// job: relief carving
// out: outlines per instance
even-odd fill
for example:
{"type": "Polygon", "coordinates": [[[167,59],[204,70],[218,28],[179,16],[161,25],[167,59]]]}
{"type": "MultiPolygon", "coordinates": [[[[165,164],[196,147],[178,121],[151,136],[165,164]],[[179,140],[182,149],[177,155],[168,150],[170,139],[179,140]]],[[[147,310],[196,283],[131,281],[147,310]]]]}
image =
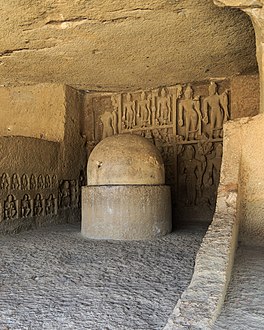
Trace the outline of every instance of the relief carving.
{"type": "Polygon", "coordinates": [[[3,173],[0,177],[0,189],[2,190],[1,195],[3,202],[2,214],[0,216],[0,221],[17,218],[24,218],[36,216],[52,215],[56,215],[58,210],[57,196],[59,195],[61,205],[60,206],[64,208],[73,207],[80,207],[81,203],[81,185],[85,185],[85,177],[84,172],[82,169],[78,179],[69,181],[69,180],[62,181],[59,191],[58,186],[58,182],[57,175],[44,175],[40,174],[37,176],[31,173],[30,177],[25,173],[20,177],[16,172],[10,177],[8,173],[3,173]],[[30,190],[43,190],[41,193],[37,191],[34,200],[31,199],[30,194],[30,190]],[[16,196],[10,193],[10,191],[17,191],[16,196]]]}
{"type": "Polygon", "coordinates": [[[200,198],[201,194],[201,177],[200,177],[202,170],[203,166],[201,161],[195,158],[195,150],[193,146],[191,145],[187,145],[184,150],[182,159],[183,161],[182,168],[182,172],[185,176],[186,195],[186,205],[189,206],[193,205],[197,205],[198,198],[200,198]]]}
{"type": "Polygon", "coordinates": [[[31,190],[35,190],[37,186],[36,183],[36,178],[34,174],[32,174],[30,178],[30,188],[31,190]]]}
{"type": "Polygon", "coordinates": [[[52,188],[56,188],[57,186],[57,180],[58,182],[57,177],[58,176],[54,175],[52,176],[52,180],[51,184],[52,188]]]}
{"type": "Polygon", "coordinates": [[[21,202],[21,217],[23,218],[28,217],[30,216],[32,211],[31,204],[31,200],[28,194],[25,194],[21,202]]]}
{"type": "Polygon", "coordinates": [[[0,186],[1,189],[6,190],[10,187],[10,179],[8,174],[7,173],[3,173],[1,177],[1,181],[0,186]]]}
{"type": "Polygon", "coordinates": [[[115,133],[114,132],[112,125],[112,113],[107,111],[102,114],[100,118],[103,125],[103,129],[102,138],[103,139],[107,137],[111,136],[115,133]]]}
{"type": "Polygon", "coordinates": [[[14,190],[19,190],[20,186],[20,180],[18,174],[13,174],[11,181],[11,189],[14,190]]]}
{"type": "Polygon", "coordinates": [[[132,100],[132,96],[129,92],[126,97],[126,101],[123,106],[123,112],[122,121],[123,125],[122,126],[127,129],[132,129],[134,125],[135,127],[136,122],[135,113],[135,101],[132,100]]]}
{"type": "Polygon", "coordinates": [[[171,100],[169,95],[167,96],[164,88],[162,88],[159,96],[157,102],[157,106],[158,120],[161,125],[166,125],[171,122],[171,100]]]}
{"type": "Polygon", "coordinates": [[[43,209],[44,211],[43,204],[43,199],[41,195],[41,194],[38,193],[35,198],[34,201],[33,206],[34,204],[33,208],[34,212],[34,216],[42,216],[43,214],[43,209]]]}
{"type": "Polygon", "coordinates": [[[51,180],[49,175],[46,175],[45,178],[45,188],[50,188],[51,186],[51,180]]]}
{"type": "Polygon", "coordinates": [[[10,194],[11,195],[8,195],[6,200],[4,202],[4,219],[7,220],[11,220],[18,217],[18,212],[17,201],[14,195],[10,194]]]}
{"type": "Polygon", "coordinates": [[[23,174],[21,178],[21,190],[28,190],[29,188],[29,179],[27,175],[28,174],[23,174]]]}
{"type": "Polygon", "coordinates": [[[43,189],[45,186],[44,180],[42,175],[41,174],[38,176],[37,183],[37,188],[39,189],[43,189]]]}
{"type": "Polygon", "coordinates": [[[147,97],[146,93],[143,91],[141,94],[141,98],[138,102],[137,115],[137,124],[142,127],[146,127],[150,125],[151,113],[151,102],[149,97],[147,97]]]}
{"type": "Polygon", "coordinates": [[[179,126],[185,126],[185,141],[193,140],[197,139],[200,134],[201,136],[201,121],[200,102],[199,97],[193,98],[193,91],[192,86],[188,85],[185,90],[184,95],[184,99],[179,100],[178,109],[179,113],[178,122],[179,126]]]}
{"type": "Polygon", "coordinates": [[[67,208],[71,206],[71,194],[70,181],[66,180],[64,182],[63,180],[60,186],[59,197],[59,203],[60,207],[65,208],[67,208]]]}
{"type": "Polygon", "coordinates": [[[52,194],[51,193],[47,199],[46,198],[45,207],[46,215],[53,215],[57,213],[56,208],[56,199],[54,195],[52,194]]]}
{"type": "Polygon", "coordinates": [[[204,111],[204,116],[203,120],[206,124],[210,123],[210,138],[222,138],[222,133],[223,123],[229,119],[228,104],[228,94],[226,90],[220,96],[217,91],[218,86],[215,82],[211,82],[209,89],[209,96],[204,99],[204,105],[203,103],[204,111]]]}
{"type": "Polygon", "coordinates": [[[119,104],[119,99],[116,95],[112,95],[111,98],[112,103],[114,110],[113,108],[111,119],[111,124],[113,131],[113,135],[118,134],[118,122],[119,104]]]}
{"type": "MultiPolygon", "coordinates": [[[[103,124],[102,136],[99,133],[99,139],[119,133],[131,133],[143,136],[151,141],[160,151],[164,161],[166,172],[166,183],[171,185],[174,198],[174,205],[179,203],[189,207],[203,206],[207,205],[210,209],[214,208],[222,155],[222,145],[223,125],[229,118],[229,94],[227,82],[218,83],[212,82],[208,85],[203,84],[199,85],[183,84],[147,91],[140,91],[132,93],[112,94],[109,98],[110,107],[106,110],[92,112],[98,116],[95,120],[96,125],[103,124]]],[[[72,180],[60,189],[59,207],[69,207],[70,204],[75,205],[80,192],[72,180]]],[[[86,142],[92,149],[99,141],[91,140],[86,142]]],[[[94,132],[100,131],[99,127],[93,127],[94,132]]]]}

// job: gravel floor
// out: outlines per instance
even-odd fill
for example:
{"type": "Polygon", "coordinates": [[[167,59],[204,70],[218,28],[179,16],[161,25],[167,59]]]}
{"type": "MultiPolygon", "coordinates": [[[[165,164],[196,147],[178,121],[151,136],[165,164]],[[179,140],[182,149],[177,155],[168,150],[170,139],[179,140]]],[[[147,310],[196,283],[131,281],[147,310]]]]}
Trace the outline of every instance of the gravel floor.
{"type": "Polygon", "coordinates": [[[198,249],[206,229],[201,227],[192,227],[179,230],[161,239],[153,241],[132,241],[128,242],[114,241],[99,241],[84,239],[80,236],[78,227],[71,225],[63,225],[13,235],[0,237],[1,258],[0,263],[0,329],[49,329],[86,329],[97,330],[112,329],[155,330],[162,329],[182,292],[190,282],[193,270],[195,255],[198,249]]]}
{"type": "Polygon", "coordinates": [[[240,247],[237,253],[232,277],[222,312],[217,321],[214,327],[214,330],[224,329],[243,330],[257,329],[262,330],[264,329],[264,248],[250,247],[240,247]]]}

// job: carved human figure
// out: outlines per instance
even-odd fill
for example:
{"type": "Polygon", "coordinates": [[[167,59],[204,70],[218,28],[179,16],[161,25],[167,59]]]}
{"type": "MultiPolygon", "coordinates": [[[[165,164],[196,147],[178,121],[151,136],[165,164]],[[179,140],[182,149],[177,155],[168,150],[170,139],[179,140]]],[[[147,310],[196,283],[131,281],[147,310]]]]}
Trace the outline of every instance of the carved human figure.
{"type": "Polygon", "coordinates": [[[71,204],[71,195],[70,182],[66,180],[62,182],[60,189],[60,203],[61,207],[65,207],[66,208],[70,206],[71,204]]]}
{"type": "Polygon", "coordinates": [[[50,177],[51,176],[47,175],[45,177],[45,188],[50,188],[51,186],[51,182],[50,177]]]}
{"type": "Polygon", "coordinates": [[[45,207],[46,215],[54,215],[55,213],[55,209],[56,205],[55,202],[55,198],[53,194],[50,194],[48,198],[46,200],[45,207]]]}
{"type": "Polygon", "coordinates": [[[80,207],[81,207],[81,192],[82,186],[86,185],[85,174],[84,170],[80,170],[80,172],[77,184],[77,189],[78,187],[77,194],[77,206],[80,207]]]}
{"type": "Polygon", "coordinates": [[[185,90],[184,95],[184,99],[180,100],[178,104],[179,115],[178,122],[179,126],[185,126],[185,140],[194,140],[194,139],[198,137],[196,136],[201,134],[201,119],[200,106],[200,102],[199,98],[194,98],[193,95],[193,91],[192,86],[188,85],[185,90]]]}
{"type": "Polygon", "coordinates": [[[112,112],[112,120],[111,122],[113,130],[113,135],[118,134],[118,115],[119,105],[118,96],[116,95],[112,95],[111,98],[112,103],[114,110],[112,112]]]}
{"type": "Polygon", "coordinates": [[[125,101],[124,106],[122,120],[125,124],[125,126],[127,129],[131,129],[135,123],[135,101],[132,100],[132,95],[129,93],[128,92],[126,99],[126,103],[125,101]]]}
{"type": "Polygon", "coordinates": [[[24,217],[28,217],[31,213],[31,202],[30,198],[28,194],[25,194],[21,202],[21,216],[24,217]]]}
{"type": "Polygon", "coordinates": [[[41,216],[43,213],[43,200],[40,194],[38,193],[35,198],[34,201],[34,215],[37,216],[41,216]]]}
{"type": "Polygon", "coordinates": [[[171,121],[171,112],[170,95],[166,96],[166,92],[164,88],[162,88],[161,91],[159,98],[158,96],[157,105],[157,109],[158,113],[159,121],[161,125],[164,125],[169,124],[167,123],[171,121]]]}
{"type": "Polygon", "coordinates": [[[0,186],[1,189],[6,190],[9,188],[10,184],[10,179],[7,173],[3,173],[1,177],[1,181],[0,186]]]}
{"type": "Polygon", "coordinates": [[[186,175],[186,181],[185,179],[187,197],[186,204],[188,206],[196,205],[197,199],[197,190],[201,188],[199,187],[198,186],[199,182],[198,178],[201,164],[199,160],[195,159],[195,151],[193,146],[189,145],[188,144],[185,148],[183,155],[183,162],[182,173],[186,175]]]}
{"type": "Polygon", "coordinates": [[[29,188],[29,180],[27,175],[25,174],[23,174],[21,178],[21,189],[24,190],[28,190],[29,188]]]}
{"type": "Polygon", "coordinates": [[[10,194],[10,195],[7,196],[7,198],[4,203],[4,219],[9,220],[14,219],[17,215],[17,209],[16,200],[14,196],[10,194]]]}
{"type": "Polygon", "coordinates": [[[14,190],[19,190],[20,186],[20,180],[18,174],[14,173],[16,174],[13,174],[11,181],[11,189],[14,190]]]}
{"type": "Polygon", "coordinates": [[[211,82],[209,89],[209,96],[205,98],[203,104],[204,112],[204,116],[203,120],[206,124],[210,123],[210,138],[222,138],[222,133],[223,123],[227,121],[229,117],[228,108],[228,95],[226,91],[220,95],[218,94],[217,89],[217,85],[215,82],[211,82]]]}
{"type": "Polygon", "coordinates": [[[57,186],[57,176],[55,175],[52,176],[51,184],[52,188],[56,188],[57,186]]]}
{"type": "Polygon", "coordinates": [[[209,185],[214,185],[216,190],[219,183],[220,172],[222,157],[223,147],[221,143],[220,143],[215,146],[215,150],[214,150],[210,153],[207,156],[207,160],[208,166],[207,166],[209,185]]]}
{"type": "Polygon", "coordinates": [[[200,202],[202,197],[203,191],[203,180],[207,164],[207,160],[205,155],[204,152],[203,146],[199,143],[198,142],[195,156],[195,157],[199,162],[198,170],[197,175],[197,186],[196,184],[197,190],[197,198],[200,202]]]}
{"type": "Polygon", "coordinates": [[[102,139],[106,138],[107,137],[111,136],[115,133],[114,132],[112,125],[112,113],[108,111],[105,111],[100,117],[100,119],[103,125],[102,139]]]}
{"type": "Polygon", "coordinates": [[[44,180],[42,175],[41,174],[38,176],[37,185],[38,190],[39,189],[43,189],[45,186],[44,180]]]}
{"type": "Polygon", "coordinates": [[[150,124],[150,116],[151,112],[150,105],[150,98],[147,97],[145,92],[143,91],[142,91],[140,100],[138,102],[138,115],[141,119],[141,126],[144,127],[145,127],[150,124]]]}
{"type": "Polygon", "coordinates": [[[78,203],[78,182],[75,180],[71,180],[70,183],[71,199],[71,205],[74,206],[78,203]]]}
{"type": "Polygon", "coordinates": [[[36,189],[36,178],[34,174],[32,174],[30,178],[30,189],[36,189]]]}
{"type": "Polygon", "coordinates": [[[156,97],[154,93],[152,91],[151,98],[151,125],[154,126],[158,125],[159,123],[157,117],[157,112],[156,101],[156,97]]]}

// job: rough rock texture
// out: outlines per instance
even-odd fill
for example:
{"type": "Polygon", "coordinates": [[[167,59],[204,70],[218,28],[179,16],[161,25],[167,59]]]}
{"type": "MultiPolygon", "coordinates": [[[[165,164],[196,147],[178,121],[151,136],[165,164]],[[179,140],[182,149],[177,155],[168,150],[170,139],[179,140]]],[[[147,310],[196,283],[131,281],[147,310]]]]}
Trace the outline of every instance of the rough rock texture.
{"type": "Polygon", "coordinates": [[[264,115],[262,114],[249,119],[243,123],[241,121],[241,140],[242,142],[241,167],[240,171],[241,175],[240,182],[241,180],[241,198],[242,202],[241,209],[241,219],[240,238],[244,243],[251,244],[264,245],[264,178],[264,151],[263,153],[264,137],[263,133],[264,127],[264,115]]]}
{"type": "Polygon", "coordinates": [[[65,98],[65,88],[63,85],[49,84],[40,84],[32,86],[25,86],[9,88],[1,87],[0,90],[0,112],[1,116],[0,125],[0,136],[27,136],[46,140],[59,142],[63,141],[64,135],[65,113],[65,106],[64,102],[65,98]]]}
{"type": "Polygon", "coordinates": [[[230,88],[231,92],[231,111],[230,115],[231,119],[246,117],[251,117],[257,115],[259,112],[260,103],[260,99],[259,94],[260,94],[259,79],[259,75],[241,75],[243,76],[238,76],[231,79],[231,84],[230,88]]]}
{"type": "Polygon", "coordinates": [[[264,259],[263,248],[241,246],[238,250],[234,266],[232,278],[227,293],[224,306],[220,315],[213,328],[215,330],[225,329],[242,330],[259,330],[264,329],[264,307],[263,303],[264,281],[263,273],[264,271],[264,259]]]}
{"type": "Polygon", "coordinates": [[[1,297],[0,312],[0,328],[13,330],[40,329],[74,329],[145,330],[155,330],[162,329],[169,315],[181,293],[188,284],[192,275],[195,254],[199,246],[205,230],[198,227],[190,229],[182,229],[159,240],[140,242],[121,242],[86,240],[80,237],[79,227],[59,226],[55,228],[50,228],[27,232],[17,235],[1,237],[0,242],[1,256],[0,265],[1,269],[0,278],[1,297]]]}
{"type": "Polygon", "coordinates": [[[32,83],[53,82],[64,83],[87,89],[119,90],[129,88],[149,88],[165,85],[171,85],[176,82],[197,81],[213,77],[224,77],[256,69],[254,34],[250,20],[246,15],[238,10],[219,8],[213,4],[213,0],[199,0],[194,4],[193,0],[163,0],[147,1],[139,0],[127,1],[117,0],[97,1],[75,0],[71,1],[35,0],[14,0],[3,2],[0,15],[1,20],[0,37],[0,84],[13,85],[32,83]]]}
{"type": "Polygon", "coordinates": [[[238,180],[239,174],[240,156],[240,152],[239,148],[234,148],[235,144],[239,142],[237,138],[236,130],[233,130],[227,125],[225,129],[223,161],[221,171],[221,179],[217,199],[216,209],[213,220],[203,240],[195,261],[194,273],[190,284],[177,303],[175,308],[168,321],[165,330],[182,330],[186,329],[205,330],[211,329],[220,311],[223,304],[232,269],[236,246],[238,237],[239,221],[239,204],[240,206],[238,180]]]}
{"type": "Polygon", "coordinates": [[[221,173],[221,181],[225,180],[226,175],[230,176],[232,172],[233,182],[237,181],[239,171],[240,200],[241,200],[239,212],[240,223],[239,238],[245,244],[263,245],[264,225],[263,219],[264,215],[263,201],[264,199],[264,169],[263,165],[264,161],[264,155],[263,151],[264,139],[263,133],[264,125],[264,115],[260,114],[251,118],[247,117],[237,120],[231,121],[226,124],[226,130],[231,135],[225,137],[230,146],[228,153],[229,160],[232,165],[221,173]]]}
{"type": "Polygon", "coordinates": [[[235,8],[239,8],[248,14],[250,17],[254,27],[256,38],[256,53],[258,64],[259,71],[260,75],[260,112],[264,112],[264,60],[263,51],[264,39],[263,35],[264,27],[263,19],[264,9],[264,0],[214,0],[215,4],[222,6],[227,6],[235,8]]]}

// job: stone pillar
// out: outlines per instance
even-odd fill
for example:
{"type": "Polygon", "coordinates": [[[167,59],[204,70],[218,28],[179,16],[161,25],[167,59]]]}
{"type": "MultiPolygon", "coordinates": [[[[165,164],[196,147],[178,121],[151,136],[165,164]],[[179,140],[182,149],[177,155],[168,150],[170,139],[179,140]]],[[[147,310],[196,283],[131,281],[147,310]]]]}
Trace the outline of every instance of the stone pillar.
{"type": "Polygon", "coordinates": [[[255,30],[256,40],[256,45],[257,59],[259,68],[260,82],[260,112],[263,113],[264,111],[264,7],[263,9],[264,4],[264,0],[214,0],[214,3],[219,6],[227,6],[235,8],[239,8],[249,15],[252,21],[255,30]]]}

